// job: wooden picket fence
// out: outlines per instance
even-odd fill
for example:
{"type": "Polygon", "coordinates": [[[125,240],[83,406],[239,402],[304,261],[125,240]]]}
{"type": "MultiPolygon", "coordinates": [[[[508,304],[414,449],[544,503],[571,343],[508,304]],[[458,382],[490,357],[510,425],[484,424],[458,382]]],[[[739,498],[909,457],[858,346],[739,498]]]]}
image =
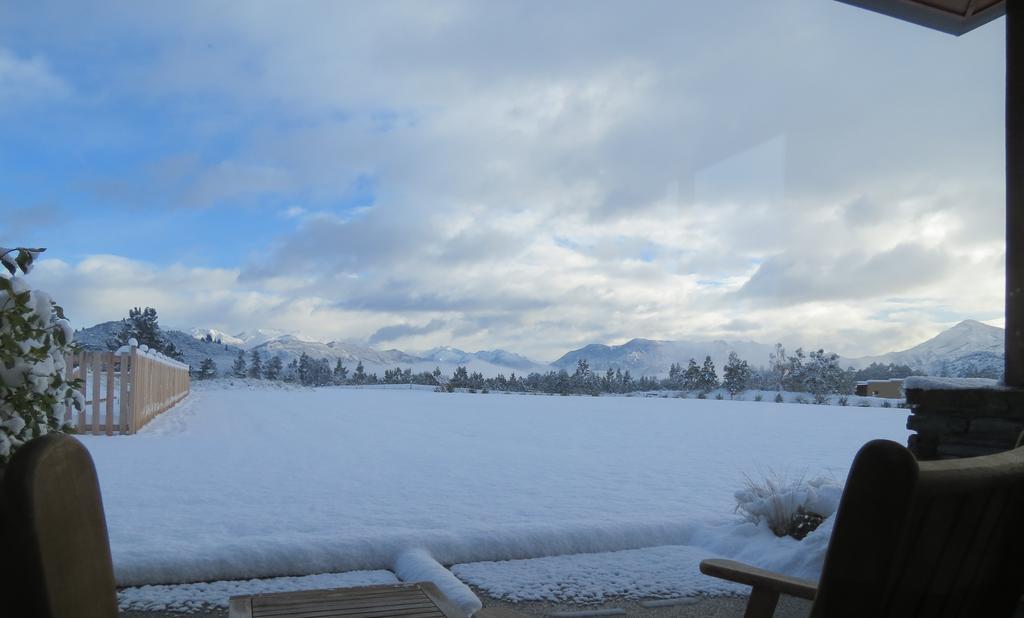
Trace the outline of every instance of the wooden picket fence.
{"type": "Polygon", "coordinates": [[[140,351],[136,348],[131,348],[120,353],[100,351],[82,351],[66,357],[68,377],[82,380],[82,392],[85,402],[82,410],[77,411],[69,406],[65,414],[65,421],[84,434],[128,435],[136,432],[156,416],[172,407],[189,393],[190,387],[188,367],[179,363],[170,363],[140,351]]]}

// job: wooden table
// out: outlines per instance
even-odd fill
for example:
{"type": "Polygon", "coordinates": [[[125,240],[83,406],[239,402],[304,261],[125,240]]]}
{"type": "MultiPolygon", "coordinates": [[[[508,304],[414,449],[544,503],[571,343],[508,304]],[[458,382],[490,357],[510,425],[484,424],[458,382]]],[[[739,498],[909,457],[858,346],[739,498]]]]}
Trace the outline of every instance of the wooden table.
{"type": "Polygon", "coordinates": [[[267,618],[276,617],[299,618],[388,618],[392,617],[413,618],[465,618],[466,614],[446,599],[431,582],[407,584],[275,593],[230,597],[229,618],[267,618]]]}

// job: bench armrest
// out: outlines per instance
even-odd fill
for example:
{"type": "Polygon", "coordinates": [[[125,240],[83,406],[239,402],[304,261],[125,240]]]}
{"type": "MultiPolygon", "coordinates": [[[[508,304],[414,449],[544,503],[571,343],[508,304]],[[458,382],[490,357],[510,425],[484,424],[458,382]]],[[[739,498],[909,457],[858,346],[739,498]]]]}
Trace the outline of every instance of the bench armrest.
{"type": "Polygon", "coordinates": [[[739,583],[759,588],[766,588],[775,592],[814,601],[817,590],[817,584],[809,580],[788,576],[758,568],[731,560],[715,559],[708,559],[700,562],[700,571],[704,574],[739,583]]]}

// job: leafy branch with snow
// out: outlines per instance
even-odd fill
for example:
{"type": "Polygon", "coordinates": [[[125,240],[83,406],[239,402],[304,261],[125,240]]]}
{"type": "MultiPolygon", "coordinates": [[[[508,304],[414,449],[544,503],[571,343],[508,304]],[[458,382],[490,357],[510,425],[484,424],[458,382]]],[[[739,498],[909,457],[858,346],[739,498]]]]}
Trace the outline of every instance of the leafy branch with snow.
{"type": "Polygon", "coordinates": [[[6,463],[14,452],[27,441],[47,433],[64,431],[63,416],[67,408],[81,409],[83,402],[78,380],[69,380],[64,356],[72,352],[73,331],[61,308],[43,291],[30,289],[18,272],[28,275],[36,258],[44,249],[0,248],[0,261],[9,273],[0,274],[0,464],[6,463]]]}

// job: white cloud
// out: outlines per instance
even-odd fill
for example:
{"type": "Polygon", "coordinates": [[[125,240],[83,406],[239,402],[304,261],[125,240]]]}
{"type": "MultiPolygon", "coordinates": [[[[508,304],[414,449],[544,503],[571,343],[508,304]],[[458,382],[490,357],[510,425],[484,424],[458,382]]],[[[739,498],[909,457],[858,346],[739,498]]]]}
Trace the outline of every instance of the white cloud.
{"type": "MultiPolygon", "coordinates": [[[[252,248],[261,258],[226,269],[192,269],[96,256],[62,267],[75,275],[60,280],[83,317],[112,320],[134,304],[155,304],[174,323],[231,329],[274,327],[339,338],[387,337],[396,346],[450,343],[469,348],[507,347],[545,359],[592,341],[619,342],[629,338],[735,337],[832,346],[847,356],[911,345],[957,316],[993,319],[1001,310],[1001,78],[999,30],[985,29],[960,39],[934,36],[837,3],[790,1],[697,11],[683,3],[504,3],[439,2],[174,5],[122,6],[73,25],[57,14],[48,26],[73,40],[79,27],[113,39],[140,31],[155,49],[140,60],[119,57],[108,86],[122,97],[154,101],[207,100],[196,136],[227,134],[240,141],[235,152],[165,162],[163,179],[180,203],[209,206],[279,193],[292,205],[278,214],[295,219],[270,247],[252,248]],[[330,214],[321,205],[342,201],[358,178],[374,179],[374,203],[356,213],[330,214]],[[108,292],[103,298],[83,292],[88,283],[108,292]]],[[[124,173],[127,182],[152,183],[155,175],[124,173]]]]}
{"type": "Polygon", "coordinates": [[[53,72],[45,58],[34,56],[25,58],[19,57],[9,50],[0,47],[0,107],[8,105],[23,103],[41,99],[59,98],[69,94],[70,88],[66,82],[53,72]]]}

